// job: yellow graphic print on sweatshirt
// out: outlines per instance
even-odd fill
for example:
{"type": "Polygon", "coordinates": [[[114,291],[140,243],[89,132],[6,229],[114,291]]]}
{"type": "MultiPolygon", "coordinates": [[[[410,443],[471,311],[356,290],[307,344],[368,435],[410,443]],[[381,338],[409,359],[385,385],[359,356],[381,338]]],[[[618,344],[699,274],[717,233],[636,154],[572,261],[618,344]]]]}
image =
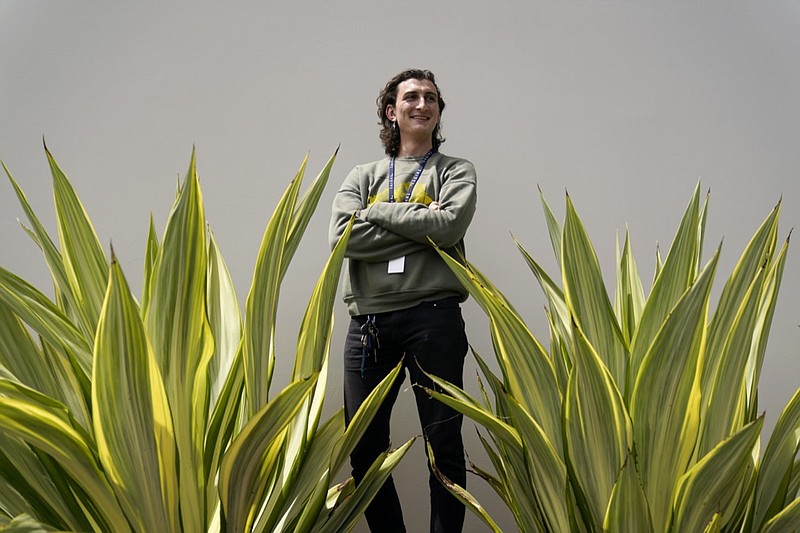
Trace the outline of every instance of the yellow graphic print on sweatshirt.
{"type": "MultiPolygon", "coordinates": [[[[415,186],[409,201],[411,203],[421,203],[425,205],[431,204],[434,200],[426,194],[426,185],[418,182],[415,186]]],[[[402,183],[394,190],[394,201],[400,203],[404,201],[409,185],[408,183],[402,183]]],[[[382,190],[377,194],[369,197],[368,202],[368,206],[377,202],[389,202],[389,196],[388,188],[382,190]]]]}

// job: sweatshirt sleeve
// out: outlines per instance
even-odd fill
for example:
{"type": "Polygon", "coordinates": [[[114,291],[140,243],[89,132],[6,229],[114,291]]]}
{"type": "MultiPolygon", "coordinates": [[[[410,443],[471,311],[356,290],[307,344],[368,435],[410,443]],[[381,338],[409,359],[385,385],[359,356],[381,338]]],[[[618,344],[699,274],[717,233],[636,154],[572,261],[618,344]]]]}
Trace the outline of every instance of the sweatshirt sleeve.
{"type": "Polygon", "coordinates": [[[440,206],[438,210],[430,210],[427,205],[419,203],[374,203],[361,214],[368,222],[421,244],[429,244],[429,238],[437,245],[444,248],[452,247],[464,237],[475,212],[477,201],[476,173],[473,165],[465,160],[447,170],[437,200],[440,206]]]}
{"type": "Polygon", "coordinates": [[[367,203],[369,183],[362,183],[359,167],[355,167],[347,177],[334,198],[331,221],[329,229],[329,244],[332,249],[343,234],[353,214],[357,214],[345,253],[348,258],[371,262],[385,261],[413,253],[427,247],[428,243],[417,242],[370,221],[363,216],[367,203]]]}

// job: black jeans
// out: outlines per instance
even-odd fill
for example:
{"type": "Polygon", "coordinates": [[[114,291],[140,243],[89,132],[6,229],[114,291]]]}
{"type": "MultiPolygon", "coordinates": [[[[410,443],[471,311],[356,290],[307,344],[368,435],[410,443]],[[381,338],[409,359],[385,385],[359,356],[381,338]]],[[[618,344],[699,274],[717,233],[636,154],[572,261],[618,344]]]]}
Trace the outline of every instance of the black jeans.
{"type": "MultiPolygon", "coordinates": [[[[433,388],[432,382],[420,369],[442,378],[459,387],[463,387],[463,366],[468,347],[461,311],[456,298],[427,302],[413,308],[374,315],[380,345],[376,352],[362,358],[361,328],[368,316],[352,317],[345,344],[344,359],[344,399],[346,420],[348,424],[357,409],[379,382],[403,359],[412,384],[433,388]]],[[[419,386],[413,386],[423,435],[432,447],[437,466],[447,478],[465,488],[466,482],[465,458],[461,433],[462,415],[429,396],[419,386]]],[[[390,415],[405,376],[404,372],[399,375],[387,397],[359,443],[351,454],[352,473],[357,484],[377,456],[390,448],[390,415]]],[[[430,532],[460,532],[463,527],[465,508],[435,477],[428,463],[431,511],[430,532]]],[[[405,531],[401,505],[391,476],[376,495],[364,514],[372,532],[405,531]]]]}

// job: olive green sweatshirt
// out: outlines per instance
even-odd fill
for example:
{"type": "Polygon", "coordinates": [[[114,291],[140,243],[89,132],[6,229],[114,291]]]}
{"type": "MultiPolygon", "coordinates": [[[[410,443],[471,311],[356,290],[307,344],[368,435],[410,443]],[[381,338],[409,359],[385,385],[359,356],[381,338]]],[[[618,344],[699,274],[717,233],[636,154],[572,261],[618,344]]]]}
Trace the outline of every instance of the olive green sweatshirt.
{"type": "Polygon", "coordinates": [[[331,248],[338,242],[353,214],[357,214],[347,248],[348,267],[343,280],[343,298],[351,315],[371,314],[413,307],[422,302],[457,296],[463,301],[467,296],[467,292],[431,245],[431,241],[458,260],[464,255],[463,239],[474,214],[477,201],[475,168],[469,161],[434,153],[428,161],[412,192],[409,202],[404,202],[410,183],[423,157],[396,158],[395,163],[395,201],[390,203],[388,188],[389,158],[355,167],[349,174],[335,196],[329,233],[331,248]],[[439,203],[439,210],[433,210],[428,207],[434,201],[439,203]]]}

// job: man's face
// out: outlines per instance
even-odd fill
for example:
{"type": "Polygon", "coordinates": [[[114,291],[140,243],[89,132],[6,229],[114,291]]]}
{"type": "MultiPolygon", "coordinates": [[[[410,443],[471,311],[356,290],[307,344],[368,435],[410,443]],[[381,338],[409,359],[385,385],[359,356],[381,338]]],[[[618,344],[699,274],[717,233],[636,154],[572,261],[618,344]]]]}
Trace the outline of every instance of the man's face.
{"type": "Polygon", "coordinates": [[[388,105],[386,112],[388,119],[396,121],[401,134],[401,138],[406,139],[412,138],[420,140],[430,140],[434,129],[440,120],[440,113],[437,90],[433,83],[427,80],[409,79],[398,84],[396,105],[388,105]]]}

